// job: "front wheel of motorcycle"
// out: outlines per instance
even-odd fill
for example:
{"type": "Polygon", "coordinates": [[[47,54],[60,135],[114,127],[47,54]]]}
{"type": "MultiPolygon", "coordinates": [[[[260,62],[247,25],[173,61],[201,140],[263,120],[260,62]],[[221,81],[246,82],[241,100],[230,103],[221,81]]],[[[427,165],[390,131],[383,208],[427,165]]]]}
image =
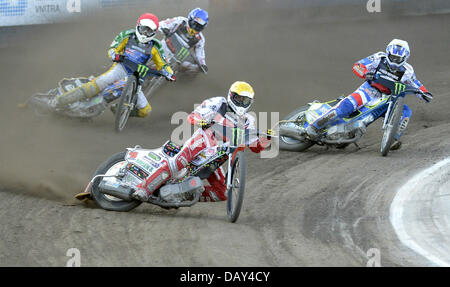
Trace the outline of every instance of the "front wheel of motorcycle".
{"type": "Polygon", "coordinates": [[[386,126],[384,130],[383,137],[381,143],[381,152],[382,156],[387,156],[390,150],[392,143],[394,142],[395,136],[398,130],[400,121],[403,111],[403,103],[404,97],[399,97],[392,108],[392,111],[389,116],[386,126]]]}
{"type": "Polygon", "coordinates": [[[231,170],[227,171],[232,173],[231,176],[231,181],[232,185],[227,191],[227,216],[229,221],[233,223],[237,221],[242,207],[244,196],[245,188],[246,166],[246,160],[244,151],[240,151],[242,152],[238,152],[231,166],[231,170]]]}
{"type": "MultiPolygon", "coordinates": [[[[299,151],[297,152],[303,151],[314,145],[314,143],[310,141],[307,140],[303,141],[283,136],[280,135],[279,140],[279,146],[281,150],[294,151],[299,151]]],[[[309,106],[304,106],[295,110],[286,116],[283,120],[287,121],[297,119],[301,113],[303,113],[308,110],[309,106]]],[[[281,122],[280,126],[284,124],[282,123],[281,122]]]]}
{"type": "Polygon", "coordinates": [[[154,95],[159,88],[163,83],[166,80],[162,77],[155,77],[151,79],[150,79],[145,82],[145,84],[142,89],[146,97],[149,98],[154,95]]]}
{"type": "MultiPolygon", "coordinates": [[[[94,180],[91,191],[93,198],[98,205],[102,208],[106,210],[117,211],[124,212],[129,211],[139,206],[143,202],[136,200],[130,201],[126,201],[116,197],[102,193],[99,191],[98,187],[103,177],[99,177],[94,180]]],[[[126,163],[125,158],[126,152],[121,152],[113,155],[99,167],[96,171],[94,175],[111,175],[116,174],[119,169],[123,167],[126,163]]]]}
{"type": "Polygon", "coordinates": [[[133,104],[137,87],[137,80],[135,76],[129,76],[126,85],[123,90],[119,100],[119,105],[118,103],[116,112],[115,121],[115,131],[120,132],[124,129],[127,122],[130,114],[133,108],[133,104]]]}

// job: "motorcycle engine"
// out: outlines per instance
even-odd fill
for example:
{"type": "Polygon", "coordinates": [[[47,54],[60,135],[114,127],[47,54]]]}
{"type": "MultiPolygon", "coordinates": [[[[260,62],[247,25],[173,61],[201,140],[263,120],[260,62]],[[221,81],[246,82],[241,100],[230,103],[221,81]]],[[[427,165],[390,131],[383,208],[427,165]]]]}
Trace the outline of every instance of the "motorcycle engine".
{"type": "Polygon", "coordinates": [[[352,124],[343,124],[337,125],[330,127],[327,131],[327,139],[332,140],[346,139],[350,139],[354,137],[357,132],[359,132],[363,135],[366,131],[366,125],[361,121],[357,121],[352,124]]]}
{"type": "Polygon", "coordinates": [[[204,189],[202,181],[199,177],[194,177],[190,176],[192,177],[188,177],[181,182],[172,184],[167,184],[160,188],[160,198],[166,202],[175,203],[179,203],[184,201],[188,201],[192,200],[197,193],[201,193],[204,189]]]}
{"type": "Polygon", "coordinates": [[[69,106],[70,108],[66,113],[70,116],[74,117],[87,118],[94,117],[99,115],[105,110],[107,105],[102,96],[101,95],[89,99],[78,102],[73,103],[69,106]]]}

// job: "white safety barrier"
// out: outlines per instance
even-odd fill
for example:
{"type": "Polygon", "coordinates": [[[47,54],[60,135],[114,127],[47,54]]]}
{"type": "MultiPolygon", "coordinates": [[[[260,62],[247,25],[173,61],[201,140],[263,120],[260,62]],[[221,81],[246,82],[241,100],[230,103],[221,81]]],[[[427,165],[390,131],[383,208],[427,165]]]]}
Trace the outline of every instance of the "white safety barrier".
{"type": "MultiPolygon", "coordinates": [[[[122,7],[128,5],[152,5],[156,6],[161,5],[165,6],[170,5],[179,5],[179,1],[171,0],[0,0],[0,27],[26,25],[56,23],[66,21],[73,19],[79,15],[83,15],[105,9],[122,7]]],[[[193,5],[197,5],[206,9],[210,0],[189,0],[193,5]]]]}

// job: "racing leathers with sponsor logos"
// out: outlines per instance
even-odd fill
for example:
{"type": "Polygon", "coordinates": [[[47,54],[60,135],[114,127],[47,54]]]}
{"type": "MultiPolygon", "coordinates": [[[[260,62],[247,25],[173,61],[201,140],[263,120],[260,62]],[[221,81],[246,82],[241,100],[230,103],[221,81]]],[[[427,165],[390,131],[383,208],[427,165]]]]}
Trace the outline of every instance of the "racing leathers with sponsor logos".
{"type": "MultiPolygon", "coordinates": [[[[206,71],[205,41],[205,38],[202,32],[189,32],[193,30],[189,28],[188,21],[186,17],[179,16],[161,21],[159,29],[163,34],[168,35],[175,33],[179,35],[189,46],[194,48],[194,54],[198,61],[204,68],[206,71]]],[[[200,70],[198,64],[187,61],[181,62],[181,67],[186,70],[190,72],[197,72],[200,70]]],[[[162,47],[167,58],[173,56],[172,50],[170,49],[165,41],[162,41],[162,47]]]]}
{"type": "MultiPolygon", "coordinates": [[[[375,100],[383,94],[391,94],[390,90],[380,84],[371,81],[377,72],[392,79],[417,88],[425,93],[429,92],[416,77],[413,67],[406,62],[397,69],[392,69],[387,60],[387,54],[384,52],[378,52],[356,62],[353,66],[353,72],[360,78],[366,80],[358,89],[343,99],[332,109],[316,120],[307,131],[313,134],[326,127],[335,120],[347,117],[357,110],[375,100]]],[[[398,149],[402,143],[398,141],[406,129],[406,128],[412,113],[411,109],[405,103],[399,129],[395,137],[396,141],[390,149],[398,149]]],[[[418,96],[420,98],[429,101],[429,99],[418,96]]]]}
{"type": "MultiPolygon", "coordinates": [[[[167,80],[174,80],[173,72],[171,68],[167,63],[160,50],[162,45],[155,39],[153,39],[147,43],[143,43],[139,42],[135,33],[135,28],[123,31],[115,37],[108,51],[108,55],[111,60],[115,62],[108,71],[97,77],[89,83],[84,84],[81,88],[85,97],[93,97],[113,83],[126,77],[131,71],[120,62],[120,57],[125,57],[136,63],[144,65],[150,61],[153,61],[157,69],[164,73],[167,80]]],[[[142,91],[140,91],[137,96],[136,108],[129,116],[146,117],[151,111],[151,107],[142,91]]],[[[71,104],[64,100],[64,105],[71,104]]],[[[66,95],[63,94],[61,97],[62,100],[66,95]]]]}
{"type": "MultiPolygon", "coordinates": [[[[201,125],[185,143],[174,156],[169,159],[167,164],[147,180],[146,186],[138,186],[140,189],[135,192],[134,196],[141,200],[146,201],[151,193],[165,182],[171,178],[182,178],[186,172],[186,166],[200,157],[208,158],[216,154],[218,147],[218,136],[209,126],[203,123],[213,123],[224,126],[235,127],[238,123],[242,122],[245,129],[256,129],[254,117],[246,112],[241,118],[231,111],[226,98],[220,97],[215,97],[206,100],[191,113],[188,117],[188,122],[194,125],[201,125]],[[153,191],[149,190],[149,186],[155,179],[158,180],[158,185],[152,186],[153,191]],[[165,172],[164,181],[159,179],[165,172]]],[[[207,179],[209,184],[201,195],[200,201],[209,202],[213,202],[226,200],[226,180],[223,169],[219,166],[207,179]]],[[[255,134],[250,140],[249,148],[255,153],[259,153],[267,147],[270,141],[270,137],[263,136],[257,137],[255,134]]]]}

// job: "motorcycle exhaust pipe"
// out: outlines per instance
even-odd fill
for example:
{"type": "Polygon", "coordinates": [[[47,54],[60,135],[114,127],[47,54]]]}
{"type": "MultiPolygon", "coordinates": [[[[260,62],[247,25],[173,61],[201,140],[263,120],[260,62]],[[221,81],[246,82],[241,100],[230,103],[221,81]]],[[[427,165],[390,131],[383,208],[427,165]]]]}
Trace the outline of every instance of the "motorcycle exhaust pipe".
{"type": "Polygon", "coordinates": [[[124,186],[119,185],[115,183],[113,184],[109,182],[105,181],[101,181],[101,182],[98,187],[99,191],[100,192],[104,194],[110,195],[124,200],[127,201],[133,201],[134,199],[132,196],[133,192],[134,194],[134,189],[130,187],[124,186]]]}
{"type": "Polygon", "coordinates": [[[279,130],[279,134],[280,136],[284,136],[299,140],[304,141],[305,141],[305,139],[301,134],[301,130],[297,128],[283,125],[284,126],[280,126],[279,130]]]}

